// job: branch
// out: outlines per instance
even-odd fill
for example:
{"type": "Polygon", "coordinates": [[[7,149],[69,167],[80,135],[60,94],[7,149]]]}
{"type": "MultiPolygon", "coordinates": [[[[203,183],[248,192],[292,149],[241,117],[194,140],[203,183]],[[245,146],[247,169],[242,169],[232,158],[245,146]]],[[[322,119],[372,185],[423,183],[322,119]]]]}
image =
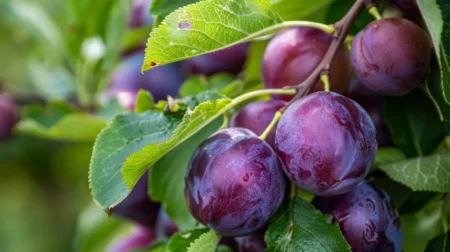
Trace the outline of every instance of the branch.
{"type": "Polygon", "coordinates": [[[334,25],[335,29],[334,37],[335,37],[322,61],[308,78],[304,82],[294,87],[297,89],[297,93],[291,101],[286,105],[288,106],[298,99],[306,95],[314,85],[320,78],[321,74],[329,74],[331,65],[340,47],[345,40],[348,34],[351,27],[360,13],[364,7],[370,0],[357,0],[347,14],[339,21],[334,25]]]}

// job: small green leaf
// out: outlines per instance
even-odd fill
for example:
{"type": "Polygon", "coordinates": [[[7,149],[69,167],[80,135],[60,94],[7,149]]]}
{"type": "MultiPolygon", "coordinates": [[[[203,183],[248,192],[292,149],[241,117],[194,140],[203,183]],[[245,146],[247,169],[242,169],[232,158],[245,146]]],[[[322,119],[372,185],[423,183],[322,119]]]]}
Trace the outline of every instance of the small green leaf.
{"type": "Polygon", "coordinates": [[[174,234],[170,239],[167,246],[166,251],[169,252],[183,252],[187,251],[187,250],[191,243],[192,243],[202,235],[208,232],[210,230],[207,228],[198,228],[200,229],[195,229],[184,232],[174,234]]]}
{"type": "MultiPolygon", "coordinates": [[[[450,3],[446,0],[438,0],[434,1],[424,0],[417,0],[417,3],[430,33],[439,63],[440,73],[440,87],[436,86],[432,88],[436,90],[441,90],[432,93],[432,95],[436,100],[440,100],[444,99],[450,105],[450,3]]],[[[433,86],[439,84],[435,81],[433,81],[433,86]]]]}
{"type": "Polygon", "coordinates": [[[219,129],[223,122],[222,118],[218,118],[210,124],[201,130],[174,149],[168,153],[154,165],[151,171],[149,191],[152,199],[159,201],[163,204],[165,210],[170,217],[177,225],[182,230],[186,230],[192,227],[196,222],[190,213],[185,203],[184,188],[185,182],[184,178],[189,161],[193,153],[201,142],[219,129]]]}
{"type": "Polygon", "coordinates": [[[402,161],[406,159],[406,156],[399,150],[395,148],[391,147],[382,147],[377,150],[376,157],[374,162],[373,167],[379,167],[380,165],[384,165],[397,162],[402,161]]]}
{"type": "Polygon", "coordinates": [[[276,214],[271,220],[265,238],[268,247],[265,251],[269,252],[300,251],[350,251],[350,247],[345,240],[340,231],[337,223],[331,225],[331,217],[327,215],[323,215],[310,204],[303,200],[297,197],[297,198],[284,202],[276,214]]]}
{"type": "Polygon", "coordinates": [[[181,115],[150,111],[138,114],[129,112],[118,115],[98,136],[94,145],[89,174],[90,187],[95,201],[106,211],[107,211],[119,203],[127,196],[130,191],[125,184],[120,173],[123,164],[128,156],[137,151],[150,144],[167,141],[172,135],[173,130],[178,126],[181,121],[181,115]]]}
{"type": "Polygon", "coordinates": [[[232,75],[228,74],[217,74],[207,78],[201,75],[197,76],[194,76],[186,80],[180,89],[179,93],[183,96],[193,96],[206,91],[210,91],[219,93],[223,89],[233,82],[237,78],[232,75]]]}
{"type": "Polygon", "coordinates": [[[199,105],[192,111],[188,110],[185,115],[182,122],[174,131],[170,139],[151,143],[138,151],[129,156],[123,166],[122,173],[124,179],[129,188],[131,189],[148,168],[153,166],[156,162],[169,152],[191,137],[200,130],[205,127],[229,109],[233,101],[229,99],[217,99],[219,100],[205,102],[199,105]]]}
{"type": "Polygon", "coordinates": [[[151,110],[154,106],[154,100],[151,94],[147,91],[141,89],[138,93],[136,98],[135,111],[136,113],[140,113],[151,110]]]}
{"type": "Polygon", "coordinates": [[[425,252],[450,252],[450,232],[445,232],[447,233],[442,234],[435,238],[430,241],[427,246],[425,250],[425,252]]]}
{"type": "Polygon", "coordinates": [[[423,91],[417,89],[407,95],[398,97],[386,97],[384,111],[385,119],[391,133],[393,141],[396,147],[400,149],[407,157],[414,157],[420,155],[427,155],[432,153],[437,145],[444,139],[447,133],[445,126],[440,120],[439,116],[433,104],[423,91]]]}
{"type": "Polygon", "coordinates": [[[409,187],[415,191],[450,192],[450,153],[448,152],[425,157],[420,157],[399,162],[380,166],[379,168],[387,173],[388,176],[397,181],[409,187]]]}
{"type": "Polygon", "coordinates": [[[203,234],[190,245],[187,251],[188,252],[214,252],[221,237],[212,230],[208,232],[203,234]]]}
{"type": "Polygon", "coordinates": [[[206,0],[195,4],[189,5],[179,9],[167,16],[160,26],[153,30],[148,41],[144,63],[141,71],[145,71],[157,66],[166,64],[225,48],[236,44],[241,43],[266,34],[262,31],[265,29],[281,23],[282,21],[268,0],[206,0]]]}
{"type": "Polygon", "coordinates": [[[103,119],[95,116],[78,111],[64,103],[58,102],[52,102],[46,108],[39,105],[32,105],[25,107],[22,116],[24,119],[17,124],[15,128],[16,132],[48,139],[67,141],[94,141],[98,133],[105,127],[107,122],[103,119]]]}
{"type": "Polygon", "coordinates": [[[16,126],[16,130],[21,133],[54,140],[73,141],[94,141],[99,132],[106,126],[106,122],[103,119],[86,114],[77,113],[67,115],[62,118],[56,123],[50,127],[45,126],[32,119],[26,119],[19,122],[16,126]]]}

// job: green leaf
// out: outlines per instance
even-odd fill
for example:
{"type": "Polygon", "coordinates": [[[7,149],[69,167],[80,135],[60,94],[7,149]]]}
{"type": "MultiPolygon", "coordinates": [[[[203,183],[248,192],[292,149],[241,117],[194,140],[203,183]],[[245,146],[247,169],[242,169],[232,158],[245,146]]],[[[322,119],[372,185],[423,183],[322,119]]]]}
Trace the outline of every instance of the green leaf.
{"type": "Polygon", "coordinates": [[[389,177],[409,187],[415,191],[450,192],[450,153],[448,152],[425,157],[420,157],[413,159],[409,159],[401,162],[379,166],[379,168],[387,173],[389,177]]]}
{"type": "Polygon", "coordinates": [[[151,94],[147,91],[141,89],[138,93],[136,98],[135,107],[134,111],[137,113],[140,113],[151,110],[154,106],[154,100],[151,94]]]}
{"type": "Polygon", "coordinates": [[[444,124],[440,121],[439,116],[433,104],[423,91],[417,89],[407,95],[399,97],[386,97],[384,111],[385,119],[391,133],[395,146],[401,150],[407,157],[414,157],[420,155],[427,155],[432,153],[437,145],[446,137],[446,129],[444,124]]]}
{"type": "Polygon", "coordinates": [[[106,125],[106,121],[97,117],[91,115],[78,113],[76,114],[70,114],[63,117],[56,123],[50,127],[47,127],[32,119],[26,119],[19,122],[16,126],[16,130],[21,133],[54,140],[75,141],[94,141],[97,135],[106,125]]]}
{"type": "Polygon", "coordinates": [[[323,215],[310,204],[303,200],[297,197],[297,198],[284,202],[276,214],[271,220],[265,238],[268,247],[265,251],[269,252],[288,251],[350,251],[350,247],[342,236],[337,223],[331,225],[331,217],[327,215],[323,215]]]}
{"type": "Polygon", "coordinates": [[[219,129],[223,122],[222,118],[218,118],[210,124],[182,143],[167,154],[152,167],[150,178],[150,185],[149,189],[152,199],[163,202],[162,203],[166,212],[182,231],[191,228],[196,223],[189,211],[185,203],[184,188],[185,183],[184,178],[189,161],[193,153],[201,142],[219,129]]]}
{"type": "Polygon", "coordinates": [[[24,119],[15,125],[15,131],[19,133],[35,136],[42,138],[66,141],[94,141],[98,133],[106,126],[106,122],[104,119],[78,111],[64,103],[58,102],[52,102],[46,108],[39,105],[32,105],[25,107],[22,116],[24,119]]]}
{"type": "Polygon", "coordinates": [[[445,232],[447,233],[442,234],[435,238],[430,241],[427,246],[425,252],[450,252],[450,232],[445,232]]]}
{"type": "Polygon", "coordinates": [[[178,61],[224,48],[253,39],[262,35],[266,35],[263,30],[273,26],[282,22],[272,5],[268,0],[206,0],[179,9],[167,16],[161,25],[153,30],[148,41],[144,63],[142,67],[142,71],[148,70],[156,66],[178,61]]]}
{"type": "Polygon", "coordinates": [[[223,89],[233,82],[236,78],[232,75],[228,74],[217,74],[208,78],[202,75],[194,76],[186,80],[183,84],[179,91],[180,95],[185,96],[193,96],[206,91],[210,91],[219,93],[223,89]]]}
{"type": "Polygon", "coordinates": [[[188,252],[214,252],[221,237],[212,230],[208,232],[203,234],[190,245],[187,251],[188,252]]]}
{"type": "Polygon", "coordinates": [[[377,150],[376,157],[374,162],[373,167],[379,167],[380,165],[384,165],[397,162],[402,161],[406,159],[406,156],[399,150],[395,148],[391,147],[382,147],[377,150]]]}
{"type": "Polygon", "coordinates": [[[95,201],[106,211],[107,211],[119,203],[127,196],[130,191],[125,184],[120,173],[123,164],[128,156],[137,151],[150,144],[167,141],[172,135],[173,131],[181,121],[181,116],[177,114],[170,114],[150,111],[138,114],[129,112],[118,115],[114,119],[98,136],[94,145],[89,174],[90,187],[95,201]]]}
{"type": "Polygon", "coordinates": [[[401,215],[400,218],[404,233],[403,252],[423,252],[425,249],[429,241],[438,235],[443,232],[442,227],[443,222],[441,210],[441,202],[433,201],[421,210],[413,214],[401,215]]]}
{"type": "Polygon", "coordinates": [[[228,99],[217,99],[219,100],[205,102],[199,105],[192,111],[188,110],[185,115],[181,124],[174,130],[172,135],[169,139],[152,143],[148,145],[129,156],[123,166],[122,173],[124,179],[129,188],[131,189],[148,168],[153,166],[156,162],[169,152],[191,137],[201,129],[209,124],[225,112],[232,104],[232,100],[228,99]]]}
{"type": "MultiPolygon", "coordinates": [[[[436,100],[440,100],[444,99],[450,105],[450,3],[446,0],[438,0],[434,1],[424,0],[417,0],[418,5],[430,33],[439,63],[440,73],[440,87],[437,86],[433,89],[440,89],[440,92],[438,91],[431,93],[436,100]]],[[[433,81],[433,85],[437,85],[437,81],[433,81]]]]}
{"type": "Polygon", "coordinates": [[[430,72],[426,80],[425,85],[425,89],[428,95],[433,102],[438,112],[441,121],[450,121],[450,106],[447,102],[444,97],[442,88],[441,83],[441,74],[439,65],[435,57],[433,57],[431,63],[430,68],[430,72]]]}
{"type": "Polygon", "coordinates": [[[328,10],[329,5],[335,0],[304,0],[300,1],[296,0],[276,0],[278,1],[273,1],[275,9],[276,9],[283,20],[301,20],[320,21],[324,21],[323,18],[328,10]]]}
{"type": "Polygon", "coordinates": [[[187,250],[191,243],[192,243],[202,235],[208,232],[210,230],[207,228],[201,228],[199,229],[195,229],[184,232],[174,234],[170,239],[167,246],[166,251],[169,252],[183,252],[187,251],[187,250]]]}
{"type": "Polygon", "coordinates": [[[200,0],[153,0],[150,8],[150,12],[152,15],[156,15],[158,16],[162,15],[166,15],[181,7],[194,3],[198,2],[200,0]]]}

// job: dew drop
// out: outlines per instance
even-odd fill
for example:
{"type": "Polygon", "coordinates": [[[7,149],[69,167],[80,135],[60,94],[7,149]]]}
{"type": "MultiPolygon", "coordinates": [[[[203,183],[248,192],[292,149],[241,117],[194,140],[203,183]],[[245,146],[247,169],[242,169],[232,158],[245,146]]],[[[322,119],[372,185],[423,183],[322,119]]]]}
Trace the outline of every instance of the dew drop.
{"type": "Polygon", "coordinates": [[[186,21],[179,23],[179,29],[182,30],[189,30],[191,27],[191,23],[189,21],[186,21]]]}

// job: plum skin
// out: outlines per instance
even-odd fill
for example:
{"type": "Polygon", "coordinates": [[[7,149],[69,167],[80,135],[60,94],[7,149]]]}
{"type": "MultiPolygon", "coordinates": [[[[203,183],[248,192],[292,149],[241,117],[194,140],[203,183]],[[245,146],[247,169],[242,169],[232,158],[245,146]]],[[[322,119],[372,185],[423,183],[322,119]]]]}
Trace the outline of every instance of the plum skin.
{"type": "Polygon", "coordinates": [[[157,220],[158,214],[160,208],[160,204],[152,201],[148,195],[148,172],[146,172],[139,180],[134,187],[130,193],[123,201],[113,208],[112,213],[118,216],[124,217],[132,220],[138,224],[145,227],[152,229],[154,228],[157,220]]]}
{"type": "Polygon", "coordinates": [[[243,43],[227,48],[214,52],[205,54],[188,59],[182,62],[182,66],[188,74],[202,74],[208,76],[216,74],[221,73],[239,74],[242,70],[246,62],[249,44],[247,43],[243,43]]]}
{"type": "Polygon", "coordinates": [[[144,249],[150,246],[152,242],[156,239],[155,235],[153,231],[145,227],[137,225],[135,226],[133,231],[130,235],[119,240],[114,242],[107,250],[107,252],[120,252],[133,251],[136,249],[144,249]]]}
{"type": "Polygon", "coordinates": [[[235,239],[238,245],[239,250],[237,251],[242,252],[263,252],[267,247],[267,246],[264,240],[264,232],[257,232],[241,237],[236,237],[235,239]]]}
{"type": "MultiPolygon", "coordinates": [[[[301,83],[308,78],[318,65],[320,64],[333,40],[333,36],[315,28],[301,27],[287,29],[277,34],[269,43],[265,50],[261,68],[265,88],[282,88],[286,86],[294,86],[301,83]]],[[[331,90],[340,93],[344,92],[351,78],[352,71],[350,62],[350,58],[346,48],[343,44],[339,49],[331,68],[330,81],[330,86],[331,90]]],[[[324,87],[322,81],[319,80],[312,88],[310,92],[323,91],[324,87]]],[[[273,98],[289,101],[294,96],[288,95],[272,95],[273,98]]]]}
{"type": "Polygon", "coordinates": [[[427,75],[430,63],[432,46],[431,41],[427,33],[417,25],[407,19],[397,18],[388,18],[376,21],[368,25],[364,30],[357,34],[352,43],[351,58],[352,64],[356,75],[361,82],[369,88],[383,95],[396,96],[403,95],[411,91],[419,85],[427,75]]]}
{"type": "Polygon", "coordinates": [[[171,64],[158,67],[141,74],[141,68],[144,58],[144,51],[138,51],[127,56],[115,70],[110,79],[110,86],[107,95],[112,96],[120,92],[133,92],[137,93],[140,88],[149,91],[153,96],[155,101],[166,99],[168,95],[172,96],[176,96],[180,87],[184,80],[178,65],[176,64],[171,64]]]}
{"type": "Polygon", "coordinates": [[[15,124],[18,119],[15,110],[16,105],[15,104],[12,98],[6,95],[7,94],[1,94],[0,92],[0,141],[8,139],[12,134],[12,130],[15,124]]]}
{"type": "Polygon", "coordinates": [[[353,190],[345,194],[331,197],[315,197],[312,202],[314,206],[324,213],[332,215],[333,221],[338,222],[340,229],[348,243],[352,246],[352,251],[379,251],[388,252],[390,251],[401,252],[403,243],[403,232],[399,218],[389,197],[385,192],[374,185],[364,182],[353,190]]]}
{"type": "Polygon", "coordinates": [[[321,91],[309,95],[296,101],[285,111],[278,124],[275,141],[276,151],[283,162],[286,176],[298,186],[316,195],[323,196],[329,196],[346,193],[359,184],[368,173],[375,158],[377,147],[375,126],[366,111],[358,104],[349,98],[333,92],[325,92],[321,91]]]}
{"type": "Polygon", "coordinates": [[[282,169],[282,164],[273,149],[264,141],[260,139],[248,129],[240,128],[229,128],[217,132],[201,143],[190,160],[185,179],[185,195],[188,208],[195,219],[211,228],[221,235],[228,236],[243,236],[256,231],[264,226],[279,207],[283,199],[286,185],[282,169]]]}
{"type": "Polygon", "coordinates": [[[153,19],[149,12],[150,7],[152,2],[151,0],[134,0],[133,3],[131,11],[128,18],[128,28],[133,29],[139,28],[144,26],[153,24],[153,19]]]}
{"type": "MultiPolygon", "coordinates": [[[[261,101],[248,104],[232,117],[230,121],[230,127],[237,127],[246,128],[252,131],[257,135],[261,135],[272,121],[274,116],[277,111],[286,105],[286,102],[279,100],[270,100],[268,101],[261,101]]],[[[275,133],[275,127],[270,133],[265,140],[270,146],[274,147],[275,133]]]]}

